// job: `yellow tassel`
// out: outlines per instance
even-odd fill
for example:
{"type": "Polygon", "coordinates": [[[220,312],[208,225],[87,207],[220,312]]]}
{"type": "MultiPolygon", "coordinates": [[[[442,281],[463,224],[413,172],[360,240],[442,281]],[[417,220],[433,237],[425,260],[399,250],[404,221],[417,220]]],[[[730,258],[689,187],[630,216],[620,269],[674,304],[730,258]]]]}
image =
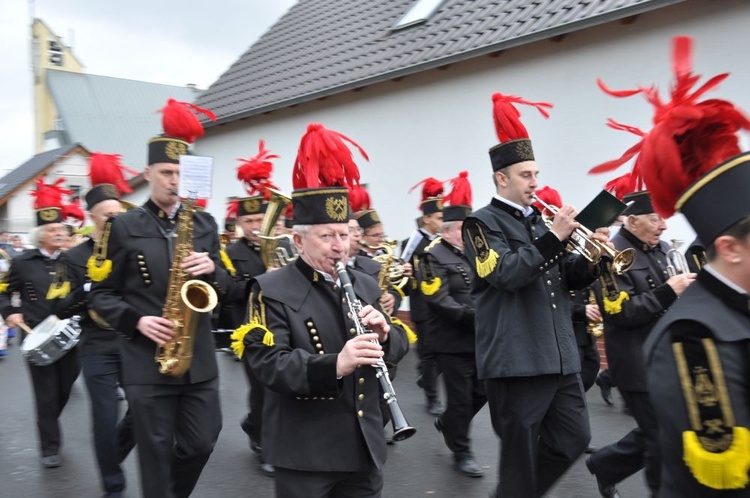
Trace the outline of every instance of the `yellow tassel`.
{"type": "Polygon", "coordinates": [[[231,335],[230,338],[232,340],[231,347],[238,359],[242,359],[244,352],[245,348],[244,343],[244,338],[247,333],[251,330],[253,324],[245,324],[236,329],[231,335]]]}
{"type": "Polygon", "coordinates": [[[100,282],[106,279],[110,273],[112,268],[112,261],[108,259],[99,262],[93,254],[87,261],[87,274],[90,279],[95,282],[100,282]]]}
{"type": "Polygon", "coordinates": [[[232,263],[232,262],[228,255],[224,250],[220,250],[220,256],[223,263],[225,267],[230,274],[231,276],[235,276],[236,272],[236,270],[232,263]]]}
{"type": "Polygon", "coordinates": [[[266,331],[263,338],[263,344],[270,347],[275,345],[273,333],[269,330],[266,329],[266,331]]]}
{"type": "Polygon", "coordinates": [[[629,296],[627,292],[621,290],[620,293],[616,299],[611,301],[606,295],[603,299],[604,309],[606,313],[610,315],[619,314],[622,310],[622,303],[627,300],[629,300],[629,296]]]}
{"type": "Polygon", "coordinates": [[[406,296],[404,292],[400,287],[396,286],[395,287],[394,285],[393,290],[394,288],[403,300],[406,296]]]}
{"type": "Polygon", "coordinates": [[[49,287],[46,299],[49,300],[61,298],[65,298],[69,294],[70,290],[70,282],[67,281],[59,283],[54,283],[49,287]]]}
{"type": "Polygon", "coordinates": [[[9,285],[8,283],[0,283],[0,294],[3,294],[7,292],[9,285]]]}
{"type": "Polygon", "coordinates": [[[706,450],[701,444],[695,431],[684,431],[683,436],[683,442],[684,460],[691,472],[698,482],[712,489],[738,489],[746,487],[748,483],[748,471],[750,467],[750,432],[747,428],[734,426],[732,436],[732,444],[728,449],[720,453],[713,453],[706,450]]]}
{"type": "Polygon", "coordinates": [[[420,286],[422,294],[426,296],[431,296],[435,294],[440,288],[442,283],[440,277],[436,277],[429,283],[426,281],[422,281],[420,286]]]}
{"type": "Polygon", "coordinates": [[[418,338],[415,332],[406,324],[398,318],[392,316],[391,321],[394,325],[399,326],[405,330],[407,337],[409,343],[412,344],[417,342],[418,338]]]}
{"type": "Polygon", "coordinates": [[[476,263],[477,275],[482,278],[483,278],[491,274],[496,268],[499,256],[497,252],[493,249],[489,249],[488,256],[484,260],[480,260],[479,257],[475,257],[476,263]]]}

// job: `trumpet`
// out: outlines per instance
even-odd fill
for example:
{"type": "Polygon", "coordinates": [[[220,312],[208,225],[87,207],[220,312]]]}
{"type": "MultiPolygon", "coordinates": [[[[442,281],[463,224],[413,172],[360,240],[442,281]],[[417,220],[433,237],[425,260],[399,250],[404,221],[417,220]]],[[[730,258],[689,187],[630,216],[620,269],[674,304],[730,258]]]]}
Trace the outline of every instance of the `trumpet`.
{"type": "Polygon", "coordinates": [[[667,272],[670,277],[690,272],[686,258],[679,250],[680,241],[671,238],[672,248],[666,252],[667,266],[667,272]]]}
{"type": "MultiPolygon", "coordinates": [[[[622,251],[617,251],[605,244],[596,241],[592,236],[592,231],[582,226],[573,231],[569,239],[569,244],[571,248],[580,254],[590,262],[596,264],[603,258],[610,260],[612,270],[616,275],[621,275],[628,271],[634,263],[636,258],[636,251],[632,248],[628,248],[622,251]]],[[[557,207],[548,204],[533,193],[532,198],[537,202],[544,207],[544,211],[549,211],[550,215],[546,215],[543,211],[542,216],[545,223],[548,227],[551,227],[554,216],[558,211],[557,207]]]]}

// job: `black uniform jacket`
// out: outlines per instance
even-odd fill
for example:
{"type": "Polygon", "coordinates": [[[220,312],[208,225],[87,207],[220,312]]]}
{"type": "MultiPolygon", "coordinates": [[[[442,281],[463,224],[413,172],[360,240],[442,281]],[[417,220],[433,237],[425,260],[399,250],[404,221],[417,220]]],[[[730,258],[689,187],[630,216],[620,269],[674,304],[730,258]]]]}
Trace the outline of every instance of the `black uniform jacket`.
{"type": "MultiPolygon", "coordinates": [[[[273,346],[263,344],[264,330],[254,329],[245,339],[251,367],[258,378],[268,389],[265,396],[262,444],[266,461],[278,467],[309,471],[362,471],[382,467],[386,459],[386,448],[379,402],[380,388],[374,367],[360,367],[352,374],[337,380],[336,361],[344,343],[356,333],[340,287],[329,282],[300,258],[294,263],[256,278],[251,293],[254,317],[258,317],[273,336],[273,346]]],[[[364,305],[371,304],[379,309],[380,290],[371,278],[355,270],[348,269],[355,292],[364,305]]],[[[389,340],[383,345],[387,361],[396,362],[406,354],[408,346],[404,330],[391,325],[389,340]]]]}
{"type": "Polygon", "coordinates": [[[586,306],[589,302],[590,289],[588,287],[580,290],[570,290],[572,319],[577,346],[590,346],[595,340],[588,331],[588,320],[586,314],[586,306]]]}
{"type": "MultiPolygon", "coordinates": [[[[429,318],[429,309],[420,292],[416,277],[409,280],[412,286],[409,293],[410,299],[409,303],[410,311],[410,316],[412,321],[421,323],[429,318]]],[[[432,241],[429,237],[427,233],[422,230],[417,230],[422,237],[412,255],[409,262],[413,267],[415,272],[418,271],[422,254],[432,241]]],[[[416,331],[423,335],[420,340],[426,339],[425,331],[416,331]]],[[[408,239],[402,242],[402,252],[408,242],[408,239]]]]}
{"type": "MultiPolygon", "coordinates": [[[[152,340],[140,334],[136,327],[142,316],[162,316],[169,283],[174,241],[168,231],[174,229],[176,234],[178,214],[171,220],[149,200],[143,207],[123,213],[113,220],[108,245],[107,258],[112,260],[112,272],[102,281],[94,284],[91,295],[91,307],[109,324],[120,332],[126,340],[121,341],[121,354],[125,384],[174,384],[197,383],[213,379],[218,375],[209,314],[203,314],[199,319],[190,370],[181,378],[160,374],[154,358],[156,345],[152,340]]],[[[207,279],[205,275],[197,278],[209,282],[217,292],[219,300],[236,298],[236,292],[243,292],[225,269],[220,258],[217,225],[208,213],[199,211],[194,214],[193,242],[194,252],[207,252],[216,265],[216,272],[207,279]]]]}
{"type": "Polygon", "coordinates": [[[743,489],[719,491],[707,488],[696,481],[683,460],[683,445],[682,434],[691,428],[675,359],[672,349],[672,333],[677,332],[712,337],[719,357],[736,426],[750,428],[750,301],[747,294],[742,294],[729,287],[704,270],[655,326],[644,347],[647,369],[648,390],[661,428],[659,438],[662,462],[662,479],[659,494],[660,498],[707,497],[750,497],[750,486],[743,489]]]}
{"type": "Polygon", "coordinates": [[[88,306],[89,292],[84,291],[84,284],[92,282],[87,275],[87,264],[89,257],[93,254],[94,240],[88,239],[74,247],[64,252],[61,256],[61,262],[66,265],[67,274],[71,287],[71,292],[65,298],[57,300],[55,304],[56,315],[60,318],[68,318],[74,315],[80,315],[81,337],[78,347],[80,355],[105,354],[117,354],[119,350],[119,343],[118,332],[111,328],[104,328],[92,320],[88,312],[88,306]]]}
{"type": "Polygon", "coordinates": [[[474,304],[471,297],[471,283],[473,276],[470,266],[459,249],[442,240],[425,251],[420,259],[420,268],[418,279],[421,288],[423,282],[430,291],[422,294],[430,312],[429,317],[425,323],[430,339],[431,350],[438,353],[473,353],[475,349],[474,319],[475,315],[474,304]]]}
{"type": "Polygon", "coordinates": [[[464,221],[463,232],[466,256],[477,276],[472,283],[472,295],[476,308],[476,349],[479,379],[579,373],[581,367],[571,319],[569,290],[581,288],[591,283],[598,275],[598,268],[591,272],[587,259],[566,251],[564,246],[546,226],[538,212],[525,219],[519,210],[493,197],[491,204],[477,211],[464,221]],[[496,264],[486,264],[481,272],[476,265],[486,258],[487,263],[496,259],[496,264]]]}
{"type": "MultiPolygon", "coordinates": [[[[665,283],[668,277],[666,273],[666,253],[669,249],[669,245],[663,241],[654,249],[649,248],[625,228],[621,228],[617,235],[611,241],[619,251],[632,247],[636,250],[637,256],[635,262],[628,272],[616,277],[619,290],[627,293],[627,298],[621,301],[621,309],[607,312],[607,306],[602,306],[605,331],[605,344],[609,368],[615,385],[622,390],[640,392],[647,392],[644,358],[641,350],[646,338],[659,318],[677,297],[671,287],[665,283]]],[[[597,283],[598,299],[601,299],[601,284],[597,283]]]]}
{"type": "MultiPolygon", "coordinates": [[[[266,271],[260,255],[260,248],[243,237],[226,248],[226,253],[235,269],[235,278],[241,285],[249,288],[248,284],[250,280],[266,271]]],[[[218,326],[225,329],[235,329],[247,321],[247,293],[238,296],[237,300],[229,301],[225,300],[221,304],[218,326]]]]}
{"type": "MultiPolygon", "coordinates": [[[[54,260],[44,255],[37,249],[28,249],[13,259],[9,272],[7,290],[0,295],[0,312],[4,318],[15,313],[22,313],[24,317],[24,322],[32,329],[49,316],[55,313],[55,299],[47,299],[48,290],[58,272],[62,271],[64,276],[64,266],[61,262],[59,257],[54,260]],[[12,295],[16,292],[20,293],[21,307],[17,308],[12,305],[12,295]]],[[[25,338],[26,333],[21,330],[21,339],[25,338]]]]}
{"type": "MultiPolygon", "coordinates": [[[[361,251],[354,259],[354,268],[371,277],[378,283],[379,276],[382,266],[381,262],[375,261],[372,257],[361,251]]],[[[398,291],[391,285],[389,285],[388,293],[394,297],[394,310],[398,310],[402,300],[403,294],[398,291]]]]}

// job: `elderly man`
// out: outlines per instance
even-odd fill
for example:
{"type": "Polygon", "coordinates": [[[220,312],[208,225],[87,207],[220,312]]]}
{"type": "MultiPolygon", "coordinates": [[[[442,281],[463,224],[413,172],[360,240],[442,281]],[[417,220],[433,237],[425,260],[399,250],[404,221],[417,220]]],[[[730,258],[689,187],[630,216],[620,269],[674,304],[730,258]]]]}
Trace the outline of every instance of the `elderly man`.
{"type": "MultiPolygon", "coordinates": [[[[374,279],[355,270],[345,269],[362,307],[360,311],[349,308],[339,275],[334,267],[337,262],[346,263],[349,249],[348,204],[347,189],[342,187],[316,188],[299,188],[292,193],[295,225],[292,233],[299,257],[294,263],[256,278],[251,291],[252,317],[244,341],[253,371],[267,388],[264,410],[263,445],[266,458],[276,468],[276,495],[280,498],[335,497],[379,497],[382,489],[382,470],[387,455],[380,406],[381,388],[373,366],[382,359],[397,362],[408,350],[404,331],[389,324],[378,303],[381,292],[374,279]],[[358,336],[355,319],[369,330],[358,336]]],[[[310,125],[302,143],[335,141],[322,125],[310,125]]],[[[302,144],[297,163],[303,165],[310,161],[302,144]]]]}
{"type": "MultiPolygon", "coordinates": [[[[121,349],[125,392],[133,415],[138,450],[142,492],[145,497],[186,497],[191,493],[213,449],[222,425],[217,367],[209,313],[198,314],[191,361],[188,371],[182,376],[163,374],[154,358],[157,348],[176,338],[175,322],[163,316],[167,296],[175,291],[169,287],[176,241],[181,233],[192,232],[192,248],[188,248],[179,268],[190,277],[209,281],[221,299],[234,297],[230,293],[238,287],[221,264],[217,224],[206,211],[196,211],[191,220],[180,221],[180,213],[186,209],[177,195],[180,171],[179,157],[188,153],[187,147],[193,136],[176,136],[165,127],[166,136],[156,137],[149,142],[149,161],[143,176],[149,184],[149,200],[142,206],[114,218],[108,242],[107,258],[111,260],[111,273],[93,286],[91,306],[103,319],[122,334],[121,349]]],[[[166,125],[170,106],[181,104],[171,101],[164,111],[166,125]]]]}
{"type": "MultiPolygon", "coordinates": [[[[31,233],[31,239],[36,247],[23,252],[13,260],[8,278],[8,285],[0,296],[0,312],[9,327],[34,327],[55,312],[56,299],[66,296],[70,284],[67,280],[65,266],[59,259],[67,234],[61,215],[61,199],[60,194],[48,204],[37,206],[37,228],[31,233]],[[20,294],[20,307],[16,306],[12,297],[15,292],[20,294]]],[[[38,433],[42,465],[47,468],[59,467],[63,462],[60,456],[61,436],[59,418],[68,400],[72,386],[79,373],[78,352],[74,349],[50,365],[40,366],[27,362],[34,390],[38,433]]],[[[36,191],[37,203],[54,191],[54,187],[46,185],[41,180],[36,191]]],[[[22,332],[22,339],[27,335],[22,332]]]]}

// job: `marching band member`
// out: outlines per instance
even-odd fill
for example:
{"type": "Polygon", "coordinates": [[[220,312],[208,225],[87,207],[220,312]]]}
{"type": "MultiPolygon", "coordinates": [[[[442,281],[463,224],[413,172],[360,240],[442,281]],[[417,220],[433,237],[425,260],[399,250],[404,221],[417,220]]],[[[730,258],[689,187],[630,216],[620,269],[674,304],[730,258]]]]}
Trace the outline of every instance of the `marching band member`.
{"type": "Polygon", "coordinates": [[[747,345],[750,338],[750,315],[747,308],[750,285],[750,207],[746,193],[750,180],[750,155],[740,153],[737,131],[750,129],[749,119],[730,102],[718,99],[698,100],[728,75],[720,75],[695,89],[700,79],[692,69],[692,39],[679,36],[673,40],[674,81],[670,88],[670,98],[662,99],[655,88],[642,88],[625,94],[644,93],[654,108],[654,127],[634,148],[640,151],[632,171],[651,190],[655,211],[666,218],[680,211],[705,245],[708,262],[691,285],[653,328],[644,346],[648,388],[659,425],[658,443],[662,457],[660,497],[749,497],[748,474],[750,467],[750,398],[747,379],[750,366],[747,345]]]}
{"type": "MultiPolygon", "coordinates": [[[[430,337],[423,324],[431,316],[414,278],[414,285],[409,294],[410,317],[415,326],[419,338],[417,342],[417,353],[419,357],[417,385],[425,391],[427,411],[432,415],[439,416],[444,412],[444,407],[439,397],[438,382],[439,370],[435,356],[430,347],[430,337]]],[[[422,200],[420,204],[420,208],[423,214],[420,218],[421,225],[410,237],[402,243],[401,258],[410,264],[412,268],[416,271],[421,254],[428,245],[438,237],[442,221],[442,203],[443,183],[436,179],[431,177],[419,182],[413,189],[422,184],[422,200]]]]}
{"type": "Polygon", "coordinates": [[[424,323],[445,384],[447,399],[446,411],[435,419],[435,427],[442,433],[446,446],[452,451],[457,470],[471,477],[482,477],[483,471],[474,458],[469,435],[471,421],[477,413],[487,402],[484,385],[478,380],[475,353],[475,338],[474,329],[475,307],[470,295],[471,282],[473,278],[472,270],[464,255],[464,245],[461,234],[463,220],[471,214],[471,188],[465,171],[452,180],[453,187],[451,192],[444,197],[443,219],[440,231],[441,236],[426,248],[420,260],[418,278],[420,290],[430,312],[430,318],[424,323]]]}
{"type": "Polygon", "coordinates": [[[252,369],[267,388],[264,409],[263,443],[265,457],[276,469],[276,497],[283,498],[334,497],[379,497],[383,486],[382,470],[387,455],[379,403],[380,387],[373,365],[382,357],[395,362],[406,353],[407,343],[403,330],[389,324],[378,303],[381,291],[373,279],[355,270],[344,269],[353,282],[353,290],[364,305],[357,318],[355,308],[350,310],[334,266],[337,261],[346,264],[349,247],[347,185],[359,184],[359,176],[351,154],[343,142],[347,138],[318,124],[311,124],[301,142],[295,168],[294,190],[292,197],[295,224],[292,235],[300,257],[293,263],[255,278],[251,292],[251,321],[245,328],[245,338],[237,337],[237,348],[244,347],[252,369]],[[358,320],[373,332],[358,335],[354,320],[358,320]]]}
{"type": "Polygon", "coordinates": [[[203,128],[191,109],[213,116],[210,112],[170,99],[163,111],[164,134],[150,140],[144,177],[149,184],[149,199],[143,206],[121,214],[112,221],[106,258],[111,262],[111,271],[92,287],[91,308],[123,335],[120,341],[124,387],[133,417],[138,452],[142,494],[147,498],[186,497],[192,492],[212,452],[222,426],[219,392],[218,372],[209,316],[206,312],[195,318],[196,328],[189,370],[182,376],[164,375],[155,359],[157,347],[175,339],[175,323],[167,317],[181,310],[165,309],[166,300],[180,289],[169,289],[174,258],[180,255],[182,262],[180,268],[192,278],[207,280],[221,299],[230,298],[236,286],[221,263],[217,224],[207,212],[196,211],[191,219],[180,223],[180,214],[185,208],[178,196],[180,156],[189,154],[188,145],[203,134],[203,128]],[[192,236],[192,248],[172,247],[189,232],[192,236]],[[190,251],[185,257],[182,250],[190,251]]]}
{"type": "MultiPolygon", "coordinates": [[[[584,451],[590,439],[589,421],[579,375],[580,363],[572,325],[568,290],[587,286],[598,276],[598,267],[580,256],[565,252],[566,241],[578,226],[573,208],[565,205],[558,210],[549,229],[533,206],[538,171],[528,134],[518,118],[519,113],[512,103],[529,103],[517,97],[494,94],[496,130],[501,143],[490,150],[496,194],[489,205],[475,212],[463,222],[463,236],[466,255],[476,275],[471,292],[476,306],[476,342],[478,375],[485,383],[493,427],[502,441],[497,497],[541,497],[584,451]]],[[[608,243],[603,232],[591,236],[601,243],[608,243]]],[[[545,115],[549,103],[532,104],[545,115]]]]}
{"type": "MultiPolygon", "coordinates": [[[[51,185],[44,184],[44,178],[38,178],[34,192],[37,226],[31,234],[31,239],[36,248],[27,250],[14,258],[8,278],[8,285],[3,288],[0,297],[0,313],[9,326],[21,330],[25,327],[33,328],[55,312],[55,301],[69,293],[71,285],[66,276],[65,266],[59,259],[65,240],[66,232],[61,215],[62,196],[71,192],[61,188],[62,178],[51,185]],[[20,307],[15,307],[11,297],[16,292],[20,294],[20,307]]],[[[60,456],[61,436],[59,418],[68,400],[73,384],[79,374],[78,351],[74,348],[51,365],[40,366],[27,362],[34,390],[37,423],[42,465],[46,468],[58,467],[63,463],[60,456]]],[[[21,331],[21,339],[26,338],[26,333],[21,331]]]]}
{"type": "Polygon", "coordinates": [[[89,239],[64,253],[60,260],[66,264],[67,273],[71,283],[71,292],[66,298],[58,300],[55,313],[61,318],[80,315],[81,341],[78,346],[79,358],[90,399],[95,452],[101,480],[107,497],[120,497],[127,484],[120,464],[135,445],[130,409],[119,422],[118,384],[122,384],[122,370],[117,331],[93,320],[88,314],[87,303],[92,281],[100,279],[103,274],[99,271],[103,262],[94,254],[100,251],[106,254],[106,246],[95,246],[109,228],[107,220],[120,214],[124,207],[120,200],[120,192],[131,192],[122,174],[119,155],[92,153],[89,162],[89,171],[92,187],[85,196],[87,211],[95,226],[89,239]]]}

